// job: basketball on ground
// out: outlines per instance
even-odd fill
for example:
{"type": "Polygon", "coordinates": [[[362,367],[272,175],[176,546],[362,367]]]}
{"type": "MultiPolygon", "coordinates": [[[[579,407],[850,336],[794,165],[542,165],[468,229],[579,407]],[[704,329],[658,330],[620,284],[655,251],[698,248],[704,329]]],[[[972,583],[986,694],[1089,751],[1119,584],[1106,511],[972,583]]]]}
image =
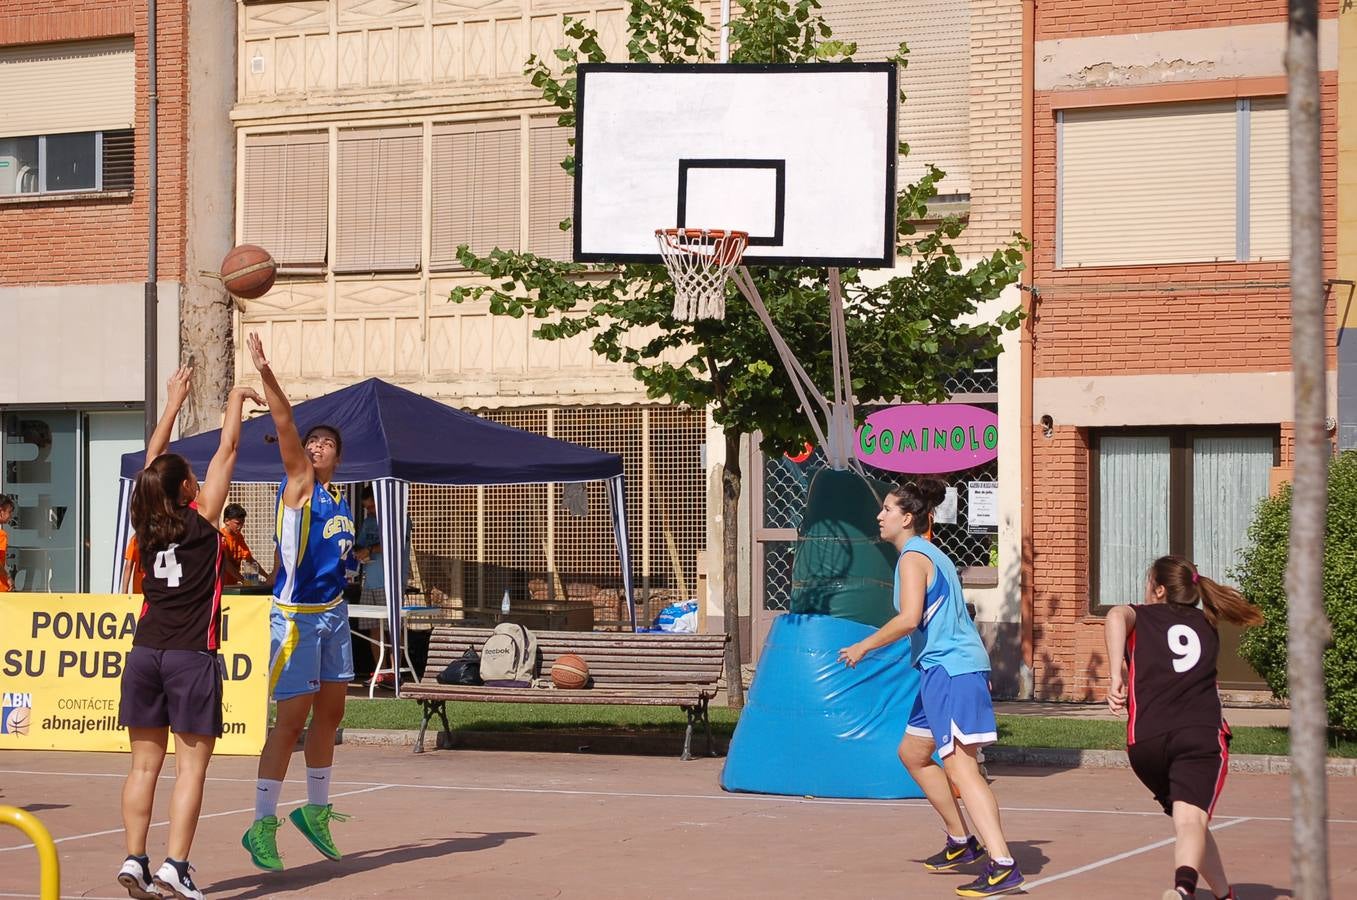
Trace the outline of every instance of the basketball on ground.
{"type": "Polygon", "coordinates": [[[244,299],[257,299],[269,291],[274,284],[277,268],[275,261],[265,249],[250,244],[242,244],[231,249],[222,261],[220,272],[222,280],[227,290],[235,296],[244,299]]]}
{"type": "Polygon", "coordinates": [[[580,657],[574,654],[565,654],[557,658],[551,669],[551,676],[554,686],[561,689],[577,689],[584,688],[588,683],[590,677],[587,663],[580,657]]]}

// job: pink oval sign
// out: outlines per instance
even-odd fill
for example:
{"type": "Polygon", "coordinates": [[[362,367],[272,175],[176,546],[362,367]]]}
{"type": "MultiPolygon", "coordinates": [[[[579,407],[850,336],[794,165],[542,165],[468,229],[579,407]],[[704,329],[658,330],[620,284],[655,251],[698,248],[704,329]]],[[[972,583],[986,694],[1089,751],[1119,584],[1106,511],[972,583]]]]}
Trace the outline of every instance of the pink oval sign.
{"type": "Polygon", "coordinates": [[[862,462],[881,469],[910,474],[931,474],[953,472],[971,468],[994,460],[998,454],[998,419],[996,413],[979,407],[961,404],[937,404],[933,405],[906,405],[887,408],[869,415],[857,433],[856,456],[862,462]]]}

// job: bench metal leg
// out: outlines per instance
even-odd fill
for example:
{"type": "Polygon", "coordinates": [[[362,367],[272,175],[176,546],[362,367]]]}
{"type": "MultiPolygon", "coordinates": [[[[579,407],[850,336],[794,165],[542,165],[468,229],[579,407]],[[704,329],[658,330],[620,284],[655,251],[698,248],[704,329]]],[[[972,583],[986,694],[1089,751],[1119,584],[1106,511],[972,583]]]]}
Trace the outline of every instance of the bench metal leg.
{"type": "Polygon", "coordinates": [[[687,723],[685,731],[683,747],[681,758],[682,761],[687,761],[692,759],[691,748],[691,743],[694,723],[697,718],[697,707],[689,706],[683,707],[687,717],[687,723]]]}
{"type": "Polygon", "coordinates": [[[706,747],[707,755],[711,757],[717,756],[714,746],[710,720],[708,712],[708,699],[704,697],[702,701],[701,710],[702,719],[705,727],[706,747]]]}
{"type": "Polygon", "coordinates": [[[436,711],[441,721],[445,731],[451,732],[445,709],[445,701],[437,700],[418,700],[423,710],[423,717],[414,748],[415,753],[424,753],[423,742],[428,725],[436,711]]]}

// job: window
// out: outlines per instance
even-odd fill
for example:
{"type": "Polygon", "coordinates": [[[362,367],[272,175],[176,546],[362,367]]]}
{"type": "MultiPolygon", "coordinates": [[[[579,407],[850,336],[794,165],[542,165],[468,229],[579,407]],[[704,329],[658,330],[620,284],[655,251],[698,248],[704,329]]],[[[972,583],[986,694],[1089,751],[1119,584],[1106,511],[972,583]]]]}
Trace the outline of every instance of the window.
{"type": "Polygon", "coordinates": [[[91,132],[0,138],[0,196],[12,196],[57,193],[131,190],[132,184],[132,131],[91,132]]]}
{"type": "Polygon", "coordinates": [[[336,272],[406,272],[419,270],[421,260],[423,143],[422,131],[418,127],[340,131],[338,145],[336,272]]]}
{"type": "Polygon", "coordinates": [[[324,267],[327,255],[329,158],[328,135],[323,132],[248,135],[245,142],[244,179],[242,205],[242,241],[264,247],[283,269],[318,269],[324,267]]]}
{"type": "Polygon", "coordinates": [[[477,255],[485,255],[496,248],[517,251],[520,247],[521,198],[520,121],[512,120],[436,125],[432,150],[432,235],[431,266],[443,269],[458,267],[457,252],[459,246],[466,243],[477,255]]]}
{"type": "Polygon", "coordinates": [[[1286,111],[1282,100],[1234,100],[1059,111],[1057,122],[1057,265],[1065,267],[1282,259],[1288,255],[1286,111]]]}
{"type": "Polygon", "coordinates": [[[1091,471],[1091,607],[1096,613],[1117,605],[1139,602],[1143,598],[1146,569],[1156,557],[1173,552],[1190,558],[1207,576],[1229,585],[1258,502],[1267,495],[1269,472],[1278,459],[1279,435],[1276,428],[1251,429],[1179,429],[1152,431],[1105,431],[1094,436],[1091,471]]]}

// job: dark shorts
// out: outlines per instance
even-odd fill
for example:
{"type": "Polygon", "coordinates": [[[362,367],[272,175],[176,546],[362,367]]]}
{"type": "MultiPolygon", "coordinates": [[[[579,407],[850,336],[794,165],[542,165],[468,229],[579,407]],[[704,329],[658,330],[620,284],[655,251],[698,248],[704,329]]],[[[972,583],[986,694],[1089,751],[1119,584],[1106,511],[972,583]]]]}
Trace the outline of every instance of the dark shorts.
{"type": "Polygon", "coordinates": [[[223,731],[222,697],[223,693],[223,667],[217,654],[205,651],[165,650],[141,646],[133,646],[122,678],[119,717],[120,725],[131,728],[154,728],[169,727],[173,733],[221,737],[223,731]]]}
{"type": "Polygon", "coordinates": [[[1180,801],[1202,809],[1210,818],[1223,787],[1228,768],[1230,731],[1223,722],[1220,728],[1204,727],[1191,727],[1140,740],[1128,747],[1128,756],[1131,767],[1140,780],[1152,793],[1167,814],[1172,815],[1172,802],[1180,801]]]}

